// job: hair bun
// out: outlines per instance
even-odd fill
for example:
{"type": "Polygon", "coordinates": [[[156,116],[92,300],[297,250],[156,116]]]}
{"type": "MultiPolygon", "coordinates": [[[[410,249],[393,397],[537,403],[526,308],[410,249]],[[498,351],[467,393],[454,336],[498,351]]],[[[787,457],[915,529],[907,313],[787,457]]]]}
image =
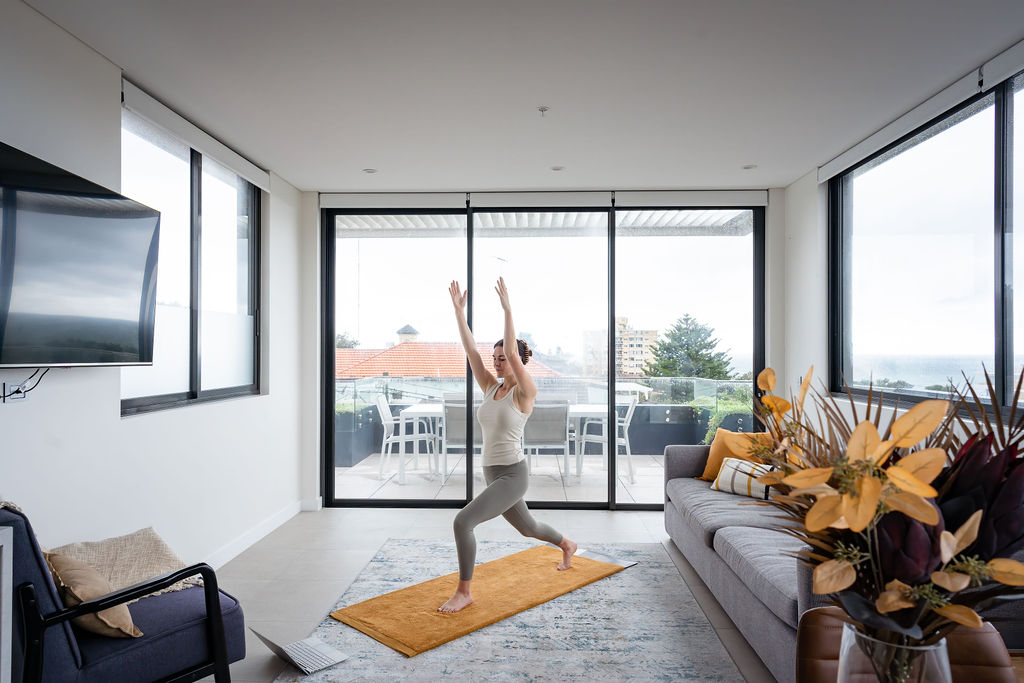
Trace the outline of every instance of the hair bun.
{"type": "Polygon", "coordinates": [[[533,355],[533,351],[525,341],[521,339],[517,339],[517,349],[523,364],[527,364],[529,362],[529,358],[533,355]]]}

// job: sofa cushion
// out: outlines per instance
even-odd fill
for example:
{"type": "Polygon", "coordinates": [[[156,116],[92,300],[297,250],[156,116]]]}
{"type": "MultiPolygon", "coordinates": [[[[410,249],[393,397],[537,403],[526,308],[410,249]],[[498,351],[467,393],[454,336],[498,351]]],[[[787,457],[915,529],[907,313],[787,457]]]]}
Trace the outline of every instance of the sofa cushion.
{"type": "MultiPolygon", "coordinates": [[[[85,563],[54,553],[43,553],[55,581],[62,594],[63,601],[66,607],[72,607],[107,595],[113,591],[108,581],[95,569],[85,563]]],[[[121,604],[98,612],[83,615],[72,620],[75,625],[89,632],[104,636],[118,638],[143,636],[138,628],[134,625],[127,605],[121,604]]]]}
{"type": "Polygon", "coordinates": [[[719,529],[714,538],[714,549],[752,593],[778,617],[793,628],[797,627],[799,620],[797,605],[797,578],[798,560],[787,553],[805,548],[805,543],[786,534],[769,529],[748,527],[727,527],[719,529]]]}
{"type": "Polygon", "coordinates": [[[732,526],[744,526],[765,528],[778,526],[781,522],[778,511],[768,506],[758,504],[749,498],[710,489],[710,483],[695,479],[678,478],[670,480],[666,487],[666,494],[669,500],[673,502],[687,523],[701,536],[708,547],[713,547],[714,533],[722,528],[732,526]]]}
{"type": "MultiPolygon", "coordinates": [[[[153,528],[148,527],[126,535],[95,541],[77,542],[53,548],[49,551],[82,562],[94,568],[107,580],[114,591],[124,588],[185,567],[183,562],[153,528]]],[[[194,585],[201,585],[202,577],[193,575],[153,594],[182,590],[194,585]]]]}
{"type": "MultiPolygon", "coordinates": [[[[110,639],[81,632],[78,639],[84,663],[77,683],[106,683],[110,681],[129,683],[159,680],[181,670],[184,653],[189,653],[188,658],[198,663],[209,654],[204,588],[192,587],[185,590],[146,597],[129,606],[133,619],[145,635],[137,639],[110,639]]],[[[229,662],[245,658],[244,621],[241,606],[235,598],[221,591],[219,595],[229,662]]]]}
{"type": "Polygon", "coordinates": [[[697,478],[710,482],[715,480],[726,458],[736,458],[744,460],[761,462],[749,453],[754,440],[761,440],[768,438],[766,434],[760,433],[754,434],[750,433],[734,432],[718,427],[709,451],[703,474],[697,478]]]}
{"type": "Polygon", "coordinates": [[[727,457],[723,462],[721,469],[711,485],[711,489],[767,501],[770,493],[769,487],[756,481],[762,476],[772,471],[773,467],[769,465],[756,463],[738,458],[727,457]]]}

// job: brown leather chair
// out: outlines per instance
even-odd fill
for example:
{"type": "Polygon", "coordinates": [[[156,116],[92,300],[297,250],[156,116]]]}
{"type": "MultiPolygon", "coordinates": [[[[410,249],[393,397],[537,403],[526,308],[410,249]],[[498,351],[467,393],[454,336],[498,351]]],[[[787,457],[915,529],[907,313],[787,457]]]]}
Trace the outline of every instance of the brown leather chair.
{"type": "MultiPolygon", "coordinates": [[[[954,682],[975,683],[1016,683],[1017,679],[1008,652],[1000,635],[992,625],[986,622],[982,628],[957,627],[947,637],[947,648],[954,682]]],[[[796,677],[797,683],[835,683],[838,672],[838,660],[843,623],[839,615],[843,613],[838,607],[822,607],[809,610],[801,616],[797,633],[796,677]]],[[[867,683],[876,679],[865,656],[852,681],[867,683]]]]}

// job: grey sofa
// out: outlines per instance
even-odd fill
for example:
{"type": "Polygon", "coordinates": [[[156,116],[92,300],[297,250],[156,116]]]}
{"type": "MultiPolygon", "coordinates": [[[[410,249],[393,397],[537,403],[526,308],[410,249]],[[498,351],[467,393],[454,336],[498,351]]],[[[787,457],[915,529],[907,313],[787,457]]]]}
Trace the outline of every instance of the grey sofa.
{"type": "MultiPolygon", "coordinates": [[[[811,570],[786,553],[805,547],[802,541],[775,530],[782,521],[774,508],[753,503],[751,498],[710,490],[710,483],[694,478],[702,474],[708,456],[709,446],[676,445],[665,448],[665,528],[672,540],[715,596],[743,636],[778,680],[784,682],[795,681],[796,629],[803,611],[829,603],[811,592],[811,570]]],[[[997,626],[1009,650],[1024,649],[1024,600],[1016,600],[985,611],[983,616],[997,626]]],[[[1024,552],[1015,556],[1019,561],[1024,552]]]]}
{"type": "Polygon", "coordinates": [[[665,528],[672,540],[710,589],[743,636],[778,680],[788,682],[795,681],[796,630],[800,613],[824,603],[810,592],[810,572],[801,568],[797,560],[784,554],[788,550],[798,550],[805,544],[773,529],[781,523],[774,508],[755,504],[750,498],[711,490],[708,482],[694,479],[702,474],[710,446],[666,446],[665,453],[665,528]]]}

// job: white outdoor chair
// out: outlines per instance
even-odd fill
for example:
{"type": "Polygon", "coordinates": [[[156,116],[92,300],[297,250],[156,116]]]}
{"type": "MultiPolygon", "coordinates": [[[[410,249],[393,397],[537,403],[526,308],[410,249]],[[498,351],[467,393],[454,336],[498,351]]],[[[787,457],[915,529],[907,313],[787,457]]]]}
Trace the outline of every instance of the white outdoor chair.
{"type": "MultiPolygon", "coordinates": [[[[446,480],[448,473],[447,457],[449,449],[466,450],[466,411],[465,394],[460,394],[458,400],[450,400],[446,398],[443,402],[442,418],[440,432],[440,451],[442,482],[446,480]]],[[[474,425],[473,436],[473,444],[474,452],[480,452],[483,446],[482,433],[476,421],[478,403],[474,402],[473,412],[472,416],[474,425]]]]}
{"type": "Polygon", "coordinates": [[[379,478],[383,480],[383,473],[386,462],[390,460],[392,449],[397,443],[399,447],[398,458],[404,457],[404,444],[422,441],[426,443],[428,458],[436,458],[435,443],[436,436],[428,420],[422,419],[411,421],[412,433],[400,434],[399,423],[402,417],[395,417],[392,413],[388,400],[385,395],[377,395],[376,404],[383,426],[383,432],[379,473],[379,478]],[[423,431],[419,431],[422,426],[423,431]]]}
{"type": "Polygon", "coordinates": [[[560,449],[563,456],[563,473],[568,478],[569,430],[568,414],[569,406],[568,400],[556,401],[546,401],[534,403],[532,412],[524,427],[523,442],[523,450],[528,460],[528,465],[532,469],[534,455],[539,454],[539,449],[560,449]]]}
{"type": "MultiPolygon", "coordinates": [[[[587,443],[600,443],[602,447],[602,453],[607,460],[608,446],[608,439],[606,435],[606,420],[602,419],[598,420],[591,419],[584,421],[576,441],[576,473],[579,478],[582,474],[583,456],[587,443]],[[592,428],[597,427],[596,433],[592,428]]],[[[620,445],[625,448],[629,472],[629,483],[635,484],[635,473],[628,436],[628,430],[639,398],[634,394],[623,417],[617,416],[615,438],[616,444],[615,451],[617,456],[620,445]]]]}

